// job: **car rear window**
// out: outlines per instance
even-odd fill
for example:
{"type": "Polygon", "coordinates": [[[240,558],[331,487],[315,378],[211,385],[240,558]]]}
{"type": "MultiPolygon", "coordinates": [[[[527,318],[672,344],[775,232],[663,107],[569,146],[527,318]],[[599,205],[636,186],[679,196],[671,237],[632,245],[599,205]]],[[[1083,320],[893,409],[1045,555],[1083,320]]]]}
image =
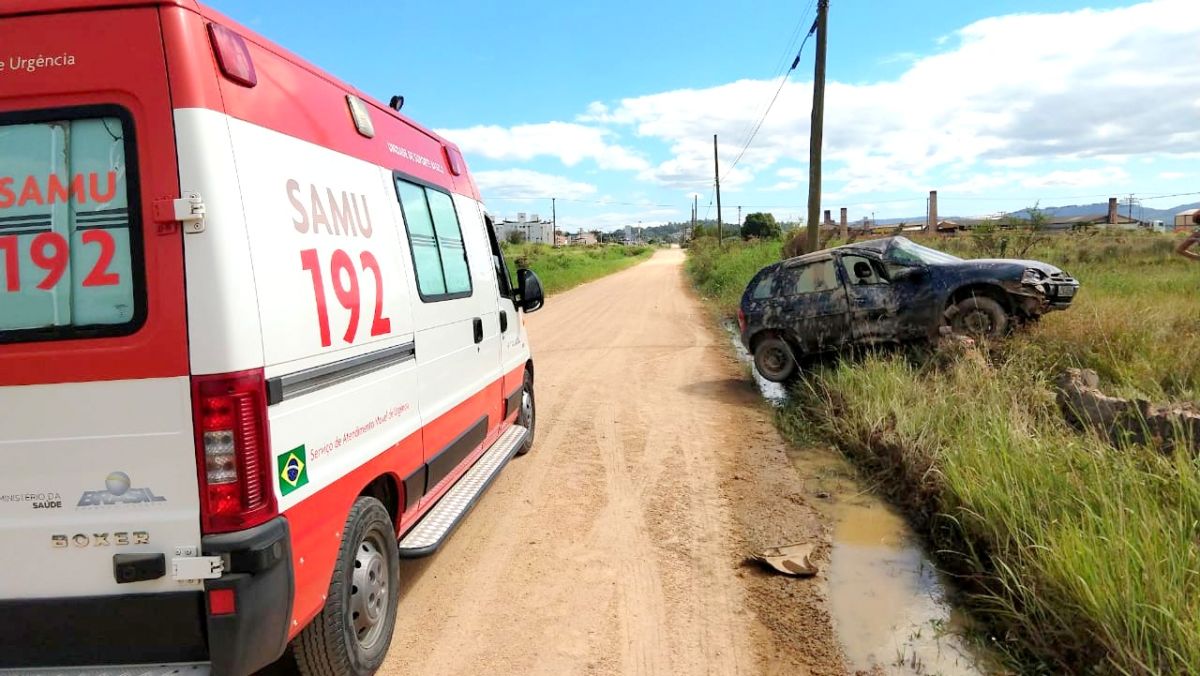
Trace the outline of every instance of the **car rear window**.
{"type": "Polygon", "coordinates": [[[786,295],[798,295],[814,293],[832,290],[840,288],[834,261],[831,258],[795,267],[790,269],[788,279],[784,285],[786,295]]]}
{"type": "Polygon", "coordinates": [[[131,189],[137,185],[126,158],[134,156],[128,115],[114,108],[0,115],[0,343],[115,335],[135,331],[143,313],[140,293],[140,237],[136,216],[136,199],[131,199],[131,189]]]}
{"type": "Polygon", "coordinates": [[[771,297],[773,291],[774,273],[770,273],[765,275],[758,281],[753,290],[751,295],[752,299],[759,300],[767,299],[771,297]]]}

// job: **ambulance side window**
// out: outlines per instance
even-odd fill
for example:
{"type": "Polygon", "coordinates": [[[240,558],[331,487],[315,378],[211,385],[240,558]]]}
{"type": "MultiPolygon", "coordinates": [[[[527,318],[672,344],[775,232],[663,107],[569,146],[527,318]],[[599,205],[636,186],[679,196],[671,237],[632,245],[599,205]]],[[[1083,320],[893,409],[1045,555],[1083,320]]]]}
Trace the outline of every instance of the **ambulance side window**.
{"type": "Polygon", "coordinates": [[[405,222],[416,273],[419,293],[423,302],[432,302],[467,297],[472,294],[471,278],[459,221],[450,195],[397,177],[395,183],[405,222]]]}
{"type": "Polygon", "coordinates": [[[493,221],[490,216],[485,215],[485,222],[500,294],[502,297],[509,298],[513,296],[513,288],[509,277],[508,270],[496,233],[493,221]]]}

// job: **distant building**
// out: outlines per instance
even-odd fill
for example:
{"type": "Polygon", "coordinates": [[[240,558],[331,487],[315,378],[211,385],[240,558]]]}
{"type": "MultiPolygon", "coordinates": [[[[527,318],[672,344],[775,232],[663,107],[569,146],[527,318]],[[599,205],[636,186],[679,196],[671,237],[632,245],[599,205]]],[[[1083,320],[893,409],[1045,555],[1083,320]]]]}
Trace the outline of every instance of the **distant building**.
{"type": "Polygon", "coordinates": [[[1118,214],[1108,214],[1100,213],[1067,217],[1057,217],[1053,215],[1048,216],[1043,228],[1049,230],[1073,230],[1092,227],[1134,230],[1144,226],[1141,221],[1118,214]]]}
{"type": "Polygon", "coordinates": [[[502,241],[507,240],[512,232],[520,233],[522,241],[533,243],[553,244],[554,238],[553,222],[541,220],[537,214],[527,217],[526,213],[522,212],[517,214],[517,220],[505,220],[495,223],[497,235],[502,241]]]}
{"type": "Polygon", "coordinates": [[[1187,229],[1195,226],[1194,218],[1200,211],[1200,209],[1191,209],[1180,212],[1175,215],[1174,224],[1175,229],[1187,229]]]}
{"type": "Polygon", "coordinates": [[[574,245],[593,245],[598,243],[595,233],[591,232],[586,232],[581,229],[576,234],[571,236],[569,244],[574,245]]]}

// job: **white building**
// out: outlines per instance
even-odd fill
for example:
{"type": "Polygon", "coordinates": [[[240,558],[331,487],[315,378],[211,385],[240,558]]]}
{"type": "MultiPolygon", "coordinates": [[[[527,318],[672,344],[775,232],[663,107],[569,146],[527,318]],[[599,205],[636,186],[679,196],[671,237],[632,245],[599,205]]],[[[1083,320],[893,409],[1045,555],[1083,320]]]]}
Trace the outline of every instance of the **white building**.
{"type": "Polygon", "coordinates": [[[550,244],[554,244],[554,229],[552,221],[542,221],[536,213],[530,216],[523,212],[519,212],[516,220],[503,220],[495,223],[498,237],[503,241],[508,241],[511,232],[520,232],[523,242],[550,244]]]}

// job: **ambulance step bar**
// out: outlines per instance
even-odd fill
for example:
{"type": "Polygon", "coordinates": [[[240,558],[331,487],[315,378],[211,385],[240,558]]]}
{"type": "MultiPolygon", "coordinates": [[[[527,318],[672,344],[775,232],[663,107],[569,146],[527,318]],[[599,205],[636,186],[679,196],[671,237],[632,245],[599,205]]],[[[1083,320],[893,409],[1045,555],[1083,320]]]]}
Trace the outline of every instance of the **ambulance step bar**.
{"type": "Polygon", "coordinates": [[[126,666],[116,665],[81,667],[32,668],[14,669],[0,669],[0,674],[7,676],[209,676],[210,668],[208,663],[188,663],[186,664],[149,665],[126,666]]]}
{"type": "Polygon", "coordinates": [[[434,554],[448,536],[477,502],[503,468],[524,442],[528,433],[527,428],[514,424],[502,435],[399,542],[399,557],[404,558],[417,558],[434,554]]]}

